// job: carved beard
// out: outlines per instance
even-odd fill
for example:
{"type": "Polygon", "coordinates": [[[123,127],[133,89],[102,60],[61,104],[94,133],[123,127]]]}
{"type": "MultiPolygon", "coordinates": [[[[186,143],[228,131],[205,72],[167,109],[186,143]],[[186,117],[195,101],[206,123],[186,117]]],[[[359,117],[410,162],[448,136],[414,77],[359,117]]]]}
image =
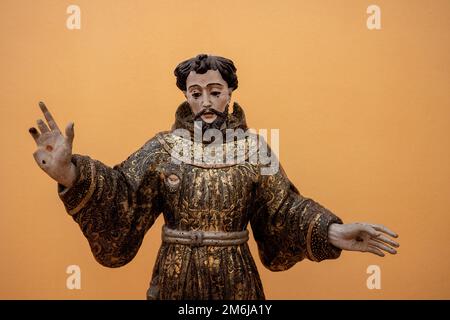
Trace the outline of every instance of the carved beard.
{"type": "Polygon", "coordinates": [[[194,116],[194,122],[197,121],[201,121],[202,123],[202,133],[209,129],[215,129],[220,130],[224,122],[227,120],[229,104],[228,106],[228,103],[224,111],[225,112],[221,112],[212,108],[204,109],[198,113],[194,116]],[[209,112],[213,113],[217,116],[216,118],[213,122],[209,123],[205,122],[201,117],[204,113],[206,113],[209,112]]]}

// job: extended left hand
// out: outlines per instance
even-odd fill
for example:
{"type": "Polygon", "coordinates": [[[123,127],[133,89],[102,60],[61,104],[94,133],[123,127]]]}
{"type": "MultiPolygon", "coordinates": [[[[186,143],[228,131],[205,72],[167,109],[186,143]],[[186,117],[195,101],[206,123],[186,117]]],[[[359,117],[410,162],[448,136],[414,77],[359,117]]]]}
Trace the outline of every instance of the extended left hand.
{"type": "Polygon", "coordinates": [[[382,252],[384,251],[394,254],[398,253],[393,247],[399,247],[399,243],[387,237],[386,234],[397,239],[398,235],[383,225],[366,223],[352,223],[350,224],[331,224],[328,231],[329,242],[333,245],[343,250],[367,252],[375,254],[382,257],[386,254],[382,252]]]}

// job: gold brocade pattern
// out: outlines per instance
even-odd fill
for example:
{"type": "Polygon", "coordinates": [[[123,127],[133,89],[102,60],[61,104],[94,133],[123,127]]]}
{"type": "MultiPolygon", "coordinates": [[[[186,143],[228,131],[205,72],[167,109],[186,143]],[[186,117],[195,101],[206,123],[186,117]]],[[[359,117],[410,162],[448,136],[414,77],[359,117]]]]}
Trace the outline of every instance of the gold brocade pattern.
{"type": "MultiPolygon", "coordinates": [[[[214,231],[243,231],[251,224],[261,260],[266,267],[273,271],[286,270],[305,258],[317,261],[337,258],[341,251],[327,242],[327,227],[332,223],[343,223],[338,217],[312,199],[303,197],[289,180],[282,168],[274,175],[260,175],[262,164],[246,162],[220,167],[199,166],[188,162],[173,163],[169,154],[176,137],[170,132],[162,132],[150,140],[141,148],[120,164],[111,168],[98,161],[82,155],[74,155],[73,159],[78,171],[77,182],[68,190],[59,185],[59,194],[67,210],[78,224],[89,242],[93,255],[100,264],[110,267],[119,267],[131,261],[136,254],[148,229],[153,225],[159,214],[163,213],[165,223],[170,229],[214,231]]],[[[264,292],[258,272],[247,243],[228,246],[192,246],[181,244],[161,243],[147,295],[148,299],[265,299],[264,292]]],[[[234,109],[227,122],[227,128],[246,128],[245,116],[239,105],[235,104],[234,109]]],[[[191,128],[191,119],[185,103],[178,108],[174,128],[191,128]]]]}

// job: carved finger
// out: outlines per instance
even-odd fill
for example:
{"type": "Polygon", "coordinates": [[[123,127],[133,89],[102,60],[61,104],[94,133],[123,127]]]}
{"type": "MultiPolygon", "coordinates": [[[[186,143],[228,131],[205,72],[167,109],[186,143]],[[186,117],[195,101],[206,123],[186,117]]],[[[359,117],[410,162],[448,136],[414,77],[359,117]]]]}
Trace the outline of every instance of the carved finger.
{"type": "Polygon", "coordinates": [[[38,140],[40,136],[40,134],[36,128],[34,127],[33,127],[29,129],[29,132],[35,141],[37,145],[38,144],[38,140]]]}
{"type": "Polygon", "coordinates": [[[381,241],[386,243],[394,247],[399,247],[400,245],[400,244],[393,240],[383,235],[380,235],[378,238],[372,239],[376,241],[381,241]]]}
{"type": "Polygon", "coordinates": [[[367,248],[367,252],[368,252],[372,253],[381,257],[383,257],[386,255],[383,252],[376,248],[372,246],[370,246],[367,248]]]}
{"type": "Polygon", "coordinates": [[[384,232],[392,237],[397,238],[398,236],[397,234],[388,228],[382,225],[378,224],[370,224],[372,227],[378,231],[384,232]]]}
{"type": "Polygon", "coordinates": [[[48,110],[46,106],[43,102],[39,102],[39,105],[49,125],[49,127],[53,130],[60,131],[60,130],[51,114],[48,110]]]}
{"type": "Polygon", "coordinates": [[[67,142],[72,146],[74,138],[74,123],[72,122],[70,122],[66,127],[65,131],[67,139],[67,142]]]}
{"type": "Polygon", "coordinates": [[[37,122],[37,124],[42,134],[50,131],[47,125],[42,119],[38,119],[37,122]]]}
{"type": "Polygon", "coordinates": [[[372,246],[380,249],[390,253],[392,254],[396,254],[397,252],[396,250],[380,242],[372,240],[369,240],[369,246],[372,246]]]}
{"type": "Polygon", "coordinates": [[[370,224],[360,224],[363,230],[364,231],[370,235],[372,237],[377,237],[381,234],[375,230],[370,224]]]}

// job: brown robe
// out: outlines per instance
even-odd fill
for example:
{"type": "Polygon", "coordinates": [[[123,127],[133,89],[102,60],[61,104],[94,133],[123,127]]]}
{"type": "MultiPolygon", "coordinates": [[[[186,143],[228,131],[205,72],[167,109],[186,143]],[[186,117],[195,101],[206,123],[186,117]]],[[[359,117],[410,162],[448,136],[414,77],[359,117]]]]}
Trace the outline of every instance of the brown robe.
{"type": "MultiPolygon", "coordinates": [[[[273,272],[286,270],[305,258],[315,261],[338,258],[342,251],[328,243],[328,228],[331,223],[343,223],[338,217],[313,200],[302,196],[286,175],[281,166],[274,175],[262,175],[260,170],[263,164],[246,162],[220,167],[198,165],[187,161],[176,164],[171,159],[170,152],[178,138],[170,131],[159,133],[121,163],[112,168],[87,156],[73,155],[73,159],[78,171],[77,180],[70,189],[58,186],[59,195],[67,211],[79,225],[83,233],[88,240],[95,259],[101,264],[108,267],[120,267],[131,261],[136,254],[147,231],[162,211],[165,223],[169,228],[181,230],[244,231],[250,223],[262,263],[273,272]]],[[[247,243],[230,246],[193,246],[181,244],[161,243],[147,295],[147,299],[265,299],[264,292],[258,272],[247,243]]],[[[175,124],[172,129],[183,128],[193,131],[193,117],[186,101],[177,108],[175,124]]],[[[244,112],[236,102],[224,125],[231,129],[247,129],[244,112]]]]}

